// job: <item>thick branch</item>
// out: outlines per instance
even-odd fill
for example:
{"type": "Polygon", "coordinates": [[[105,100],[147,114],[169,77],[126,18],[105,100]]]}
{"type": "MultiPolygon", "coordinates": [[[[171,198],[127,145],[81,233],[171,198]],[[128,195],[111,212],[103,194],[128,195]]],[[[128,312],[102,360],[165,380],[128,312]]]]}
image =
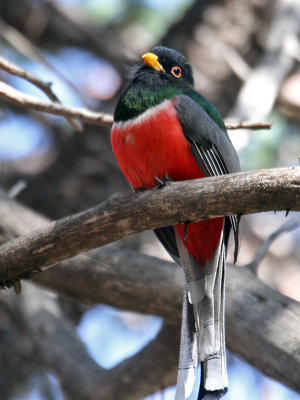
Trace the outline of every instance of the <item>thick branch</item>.
{"type": "Polygon", "coordinates": [[[47,292],[41,290],[32,284],[24,284],[22,294],[18,297],[12,292],[0,297],[0,305],[1,317],[5,324],[5,335],[1,336],[0,347],[1,356],[0,365],[1,376],[6,379],[0,379],[1,399],[10,399],[13,393],[24,391],[25,380],[30,380],[30,375],[46,370],[55,373],[59,381],[65,399],[80,400],[84,399],[93,400],[139,400],[152,393],[175,383],[177,372],[180,325],[165,323],[157,337],[138,353],[109,370],[104,369],[95,362],[80,339],[72,322],[60,314],[57,296],[49,296],[47,292]],[[32,353],[37,356],[31,358],[32,353]]]}
{"type": "Polygon", "coordinates": [[[186,221],[193,222],[208,218],[212,218],[227,215],[246,214],[274,210],[289,210],[300,211],[300,167],[255,171],[182,182],[175,182],[162,189],[155,189],[112,199],[96,207],[54,222],[27,235],[5,244],[0,249],[0,281],[2,285],[6,285],[37,270],[43,270],[60,261],[96,247],[102,246],[127,236],[144,230],[182,223],[186,221]]]}
{"type": "MultiPolygon", "coordinates": [[[[113,306],[162,316],[170,323],[180,326],[183,283],[183,274],[178,265],[133,252],[107,247],[66,261],[44,273],[36,275],[34,281],[61,294],[92,304],[105,303],[113,306]]],[[[299,346],[299,330],[300,308],[299,304],[263,284],[247,269],[228,266],[226,287],[227,295],[226,314],[227,322],[226,327],[228,347],[272,377],[299,391],[299,380],[297,374],[300,364],[299,354],[296,350],[299,346]]],[[[49,221],[45,218],[7,198],[0,191],[0,229],[11,236],[23,234],[49,221]]]]}
{"type": "Polygon", "coordinates": [[[40,349],[40,354],[45,365],[57,374],[63,391],[67,399],[78,400],[86,399],[93,400],[138,400],[154,392],[175,384],[177,371],[179,340],[180,329],[165,323],[159,335],[137,354],[129,358],[110,370],[104,370],[92,360],[84,346],[70,325],[68,321],[59,320],[45,311],[41,311],[31,318],[30,323],[34,331],[38,333],[35,338],[40,349]]]}

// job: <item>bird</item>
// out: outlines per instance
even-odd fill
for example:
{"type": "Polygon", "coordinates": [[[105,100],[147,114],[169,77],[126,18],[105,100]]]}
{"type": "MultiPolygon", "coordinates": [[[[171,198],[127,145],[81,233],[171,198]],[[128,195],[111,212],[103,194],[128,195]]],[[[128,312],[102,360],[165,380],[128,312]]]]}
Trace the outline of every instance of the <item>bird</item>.
{"type": "MultiPolygon", "coordinates": [[[[170,182],[188,180],[239,172],[240,168],[239,158],[229,138],[222,117],[214,106],[203,96],[194,89],[194,81],[192,68],[186,57],[176,50],[162,46],[156,46],[142,57],[132,69],[129,83],[120,96],[114,112],[114,120],[111,131],[111,143],[113,152],[125,177],[136,191],[150,189],[156,186],[162,187],[170,182]]],[[[230,230],[234,231],[236,259],[238,244],[238,216],[226,216],[189,223],[189,221],[153,230],[156,235],[172,258],[183,267],[184,275],[184,291],[178,373],[175,400],[189,399],[192,393],[197,393],[197,399],[220,399],[228,391],[228,377],[226,363],[224,320],[225,262],[230,230]],[[197,370],[201,370],[200,383],[197,379],[197,370]]]]}

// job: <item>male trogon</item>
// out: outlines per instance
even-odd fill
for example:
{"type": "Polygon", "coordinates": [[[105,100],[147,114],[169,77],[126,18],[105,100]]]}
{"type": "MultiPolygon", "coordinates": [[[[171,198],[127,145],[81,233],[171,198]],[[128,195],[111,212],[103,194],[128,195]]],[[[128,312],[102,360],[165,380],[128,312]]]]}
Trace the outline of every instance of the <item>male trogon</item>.
{"type": "MultiPolygon", "coordinates": [[[[114,122],[111,133],[112,148],[123,173],[135,189],[154,187],[160,179],[187,180],[236,172],[240,170],[239,160],[227,134],[223,120],[214,106],[193,89],[194,81],[191,67],[186,58],[173,49],[157,46],[143,56],[141,61],[132,74],[132,80],[118,101],[114,115],[114,122]]],[[[226,250],[231,226],[237,242],[237,219],[233,217],[221,217],[188,224],[181,224],[154,230],[157,236],[171,256],[183,267],[185,278],[185,288],[176,400],[188,399],[196,383],[195,376],[198,365],[201,364],[201,378],[200,387],[197,391],[199,399],[217,399],[226,394],[228,383],[225,348],[224,319],[224,287],[226,250]]]]}

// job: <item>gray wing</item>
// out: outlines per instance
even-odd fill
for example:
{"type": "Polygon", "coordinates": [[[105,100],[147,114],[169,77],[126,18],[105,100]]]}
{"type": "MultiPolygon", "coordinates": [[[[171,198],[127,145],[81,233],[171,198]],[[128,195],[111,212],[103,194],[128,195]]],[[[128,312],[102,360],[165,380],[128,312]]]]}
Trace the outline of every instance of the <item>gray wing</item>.
{"type": "MultiPolygon", "coordinates": [[[[177,101],[175,107],[185,136],[191,144],[191,151],[204,175],[205,176],[216,176],[240,171],[240,165],[238,156],[228,136],[198,103],[187,95],[181,95],[176,97],[177,101]]],[[[174,227],[166,227],[154,230],[155,234],[175,261],[178,261],[178,251],[177,247],[174,227]]],[[[239,220],[239,216],[231,216],[225,218],[224,238],[225,248],[227,245],[231,226],[233,228],[235,243],[235,249],[234,258],[236,261],[239,245],[238,230],[239,220]]]]}

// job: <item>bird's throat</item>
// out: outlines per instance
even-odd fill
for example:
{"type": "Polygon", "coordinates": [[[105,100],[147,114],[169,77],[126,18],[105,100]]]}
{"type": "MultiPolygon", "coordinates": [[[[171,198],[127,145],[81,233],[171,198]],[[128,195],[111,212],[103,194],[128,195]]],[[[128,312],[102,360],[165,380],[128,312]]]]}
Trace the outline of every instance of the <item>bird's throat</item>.
{"type": "Polygon", "coordinates": [[[143,87],[138,84],[134,84],[129,87],[123,94],[120,99],[115,110],[114,117],[114,122],[125,121],[135,118],[142,114],[146,111],[160,104],[165,100],[171,99],[182,92],[176,87],[167,85],[160,88],[151,87],[143,87]]]}

